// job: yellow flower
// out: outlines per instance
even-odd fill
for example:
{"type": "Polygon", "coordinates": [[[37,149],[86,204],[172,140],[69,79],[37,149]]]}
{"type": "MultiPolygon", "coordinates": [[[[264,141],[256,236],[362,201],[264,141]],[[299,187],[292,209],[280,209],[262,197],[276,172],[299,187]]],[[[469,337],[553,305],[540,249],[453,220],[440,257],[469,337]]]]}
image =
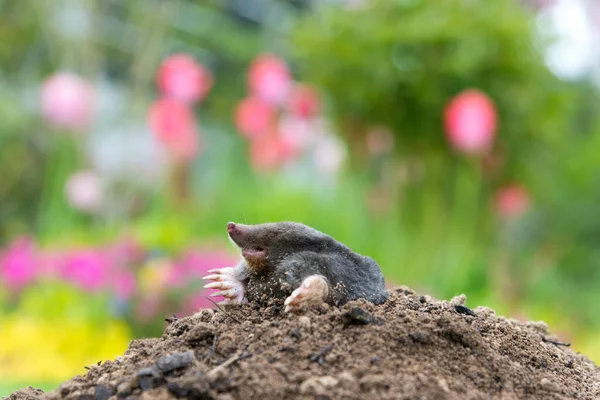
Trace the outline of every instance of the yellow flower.
{"type": "Polygon", "coordinates": [[[124,352],[131,338],[130,330],[123,322],[114,320],[108,322],[100,328],[86,321],[68,320],[47,320],[11,315],[1,323],[2,339],[0,343],[0,381],[57,381],[61,381],[85,372],[84,366],[94,364],[101,360],[113,359],[124,352]]]}

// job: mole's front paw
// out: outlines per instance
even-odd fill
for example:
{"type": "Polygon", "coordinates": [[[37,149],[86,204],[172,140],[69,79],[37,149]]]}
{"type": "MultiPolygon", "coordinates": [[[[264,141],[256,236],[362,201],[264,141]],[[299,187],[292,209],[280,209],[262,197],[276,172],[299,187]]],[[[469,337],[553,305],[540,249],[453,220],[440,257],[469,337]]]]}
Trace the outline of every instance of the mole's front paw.
{"type": "Polygon", "coordinates": [[[215,281],[205,285],[204,288],[215,289],[221,289],[218,291],[210,294],[209,297],[222,296],[227,299],[217,303],[219,305],[242,304],[248,303],[244,293],[244,285],[237,279],[234,268],[227,267],[225,268],[209,270],[210,275],[204,277],[201,279],[215,281]]]}
{"type": "Polygon", "coordinates": [[[323,275],[311,275],[303,280],[302,284],[296,289],[292,293],[285,301],[285,312],[297,312],[302,308],[314,304],[319,304],[325,300],[329,291],[329,286],[327,281],[323,275]]]}

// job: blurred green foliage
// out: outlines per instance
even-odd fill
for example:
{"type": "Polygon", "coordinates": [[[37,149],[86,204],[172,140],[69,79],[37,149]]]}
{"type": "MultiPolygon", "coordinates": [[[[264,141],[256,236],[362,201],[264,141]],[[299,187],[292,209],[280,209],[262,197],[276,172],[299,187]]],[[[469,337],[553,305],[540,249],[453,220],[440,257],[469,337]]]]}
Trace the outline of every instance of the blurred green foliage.
{"type": "Polygon", "coordinates": [[[600,301],[600,292],[592,288],[599,284],[597,241],[600,224],[595,205],[599,199],[600,126],[594,106],[599,103],[597,89],[591,81],[563,82],[551,73],[543,61],[544,50],[552,39],[539,34],[533,12],[518,1],[475,2],[460,0],[432,3],[417,1],[372,0],[357,8],[344,8],[322,4],[314,14],[306,14],[293,33],[293,51],[301,74],[325,91],[340,129],[354,145],[355,166],[360,172],[365,170],[365,134],[371,126],[387,126],[394,132],[400,161],[417,159],[423,170],[422,175],[401,186],[402,200],[395,203],[401,219],[403,235],[396,240],[412,244],[393,248],[400,257],[406,252],[413,254],[406,266],[416,272],[397,271],[399,276],[412,282],[425,282],[437,292],[447,296],[458,289],[470,293],[495,293],[501,304],[527,304],[536,310],[554,310],[583,326],[599,326],[600,316],[595,308],[584,305],[600,301]],[[493,152],[503,163],[501,170],[486,174],[481,160],[457,155],[450,150],[443,134],[443,109],[450,99],[466,88],[478,88],[489,94],[497,106],[500,123],[493,152]],[[498,224],[490,214],[490,197],[500,184],[517,181],[524,184],[534,195],[534,209],[527,218],[515,224],[498,224]]]}
{"type": "Polygon", "coordinates": [[[529,159],[536,148],[562,139],[573,122],[574,88],[562,82],[549,71],[543,60],[544,44],[536,33],[534,15],[517,0],[483,2],[459,0],[444,1],[435,4],[419,1],[372,0],[361,9],[343,8],[326,4],[316,5],[317,11],[306,16],[294,31],[292,46],[299,69],[306,78],[326,91],[330,98],[332,111],[347,135],[374,126],[388,126],[396,135],[398,152],[401,156],[438,154],[448,159],[443,162],[452,163],[452,155],[443,136],[442,111],[451,98],[466,88],[477,88],[488,94],[496,104],[500,118],[496,151],[508,152],[510,159],[505,174],[520,177],[531,164],[529,159]]]}

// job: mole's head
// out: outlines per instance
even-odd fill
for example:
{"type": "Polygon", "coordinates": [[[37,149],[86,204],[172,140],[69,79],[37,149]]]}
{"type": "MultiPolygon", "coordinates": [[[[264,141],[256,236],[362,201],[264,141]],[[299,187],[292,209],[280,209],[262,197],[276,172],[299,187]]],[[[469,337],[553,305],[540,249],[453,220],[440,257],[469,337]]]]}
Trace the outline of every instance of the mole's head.
{"type": "Polygon", "coordinates": [[[287,222],[269,223],[254,225],[246,225],[229,222],[227,228],[230,239],[240,248],[244,257],[251,269],[257,272],[261,270],[269,270],[284,258],[292,254],[303,251],[324,252],[333,249],[337,244],[332,238],[314,229],[302,224],[294,222],[287,222]]]}

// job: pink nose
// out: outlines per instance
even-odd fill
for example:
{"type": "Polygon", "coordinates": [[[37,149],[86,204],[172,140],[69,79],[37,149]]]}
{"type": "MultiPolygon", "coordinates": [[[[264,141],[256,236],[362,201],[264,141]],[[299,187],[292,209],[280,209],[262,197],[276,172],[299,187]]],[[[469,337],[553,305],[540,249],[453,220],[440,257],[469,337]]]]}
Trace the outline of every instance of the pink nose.
{"type": "Polygon", "coordinates": [[[231,233],[236,230],[236,224],[232,222],[229,222],[227,225],[227,230],[230,234],[231,233]]]}

